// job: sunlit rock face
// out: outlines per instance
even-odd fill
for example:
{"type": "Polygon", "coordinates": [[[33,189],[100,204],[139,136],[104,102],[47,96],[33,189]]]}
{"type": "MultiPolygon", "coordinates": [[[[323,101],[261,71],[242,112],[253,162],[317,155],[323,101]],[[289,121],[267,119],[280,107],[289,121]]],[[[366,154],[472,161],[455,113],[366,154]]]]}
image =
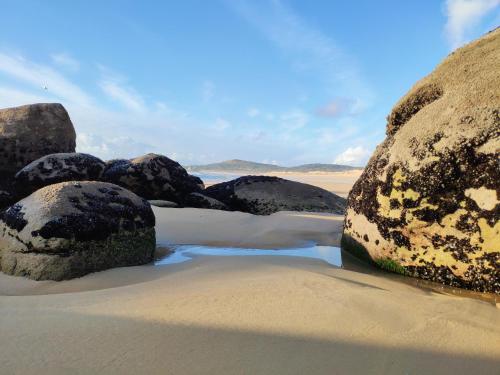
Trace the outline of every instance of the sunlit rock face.
{"type": "Polygon", "coordinates": [[[57,103],[43,103],[39,104],[33,104],[10,108],[0,109],[0,210],[14,202],[17,195],[12,184],[15,173],[28,164],[37,159],[51,153],[68,152],[75,152],[76,134],[68,113],[62,105],[57,103]]]}
{"type": "Polygon", "coordinates": [[[41,157],[52,153],[75,152],[76,134],[68,113],[62,105],[57,103],[43,103],[41,104],[34,104],[0,110],[0,171],[15,173],[28,164],[41,157]]]}
{"type": "Polygon", "coordinates": [[[500,293],[500,165],[499,161],[500,139],[500,29],[496,29],[450,55],[429,75],[417,83],[395,106],[388,118],[386,139],[377,147],[366,168],[349,195],[343,242],[348,250],[369,258],[385,268],[413,276],[474,290],[500,293]]]}

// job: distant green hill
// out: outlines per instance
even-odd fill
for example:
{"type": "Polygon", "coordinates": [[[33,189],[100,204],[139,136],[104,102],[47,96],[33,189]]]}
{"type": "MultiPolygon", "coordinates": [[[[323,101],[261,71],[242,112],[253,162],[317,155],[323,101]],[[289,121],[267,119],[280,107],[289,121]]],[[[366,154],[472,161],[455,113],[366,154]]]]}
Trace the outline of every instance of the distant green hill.
{"type": "Polygon", "coordinates": [[[292,167],[285,167],[271,164],[267,164],[234,159],[216,163],[201,165],[186,166],[185,168],[190,172],[204,172],[208,171],[221,172],[239,172],[258,173],[281,172],[311,172],[315,171],[326,172],[337,172],[362,169],[361,167],[357,167],[334,164],[322,164],[318,163],[301,165],[292,167]]]}

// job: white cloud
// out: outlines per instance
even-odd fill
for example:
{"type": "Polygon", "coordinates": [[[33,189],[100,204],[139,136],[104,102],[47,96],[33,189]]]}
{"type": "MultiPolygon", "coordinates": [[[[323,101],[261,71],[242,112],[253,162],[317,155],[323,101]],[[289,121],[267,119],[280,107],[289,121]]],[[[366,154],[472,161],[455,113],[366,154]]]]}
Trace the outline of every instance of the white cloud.
{"type": "Polygon", "coordinates": [[[60,66],[67,68],[72,71],[78,71],[80,68],[80,63],[75,59],[68,54],[64,53],[58,53],[56,54],[52,54],[51,57],[54,63],[60,66]]]}
{"type": "Polygon", "coordinates": [[[336,157],[334,161],[335,164],[344,164],[349,165],[360,166],[365,163],[367,158],[370,154],[370,152],[361,146],[355,147],[350,147],[336,157]]]}
{"type": "Polygon", "coordinates": [[[446,0],[446,10],[447,22],[445,26],[445,32],[452,49],[459,47],[470,40],[469,34],[480,22],[485,15],[495,10],[500,4],[500,0],[446,0]]]}
{"type": "Polygon", "coordinates": [[[77,134],[77,152],[83,152],[99,156],[105,160],[107,160],[119,157],[123,157],[124,153],[120,155],[120,151],[126,149],[128,157],[133,157],[152,152],[156,149],[153,145],[137,141],[131,137],[127,136],[107,137],[105,138],[96,134],[80,133],[77,134]]]}
{"type": "Polygon", "coordinates": [[[28,84],[39,91],[47,91],[52,96],[82,105],[89,106],[92,102],[91,98],[81,89],[52,68],[30,62],[19,56],[11,56],[0,52],[0,73],[3,73],[10,77],[28,84]],[[45,86],[48,90],[43,90],[45,86]]]}
{"type": "Polygon", "coordinates": [[[110,80],[104,80],[99,84],[104,93],[114,100],[118,102],[126,108],[130,110],[140,112],[146,110],[142,97],[136,93],[134,89],[122,85],[116,81],[110,80]]]}

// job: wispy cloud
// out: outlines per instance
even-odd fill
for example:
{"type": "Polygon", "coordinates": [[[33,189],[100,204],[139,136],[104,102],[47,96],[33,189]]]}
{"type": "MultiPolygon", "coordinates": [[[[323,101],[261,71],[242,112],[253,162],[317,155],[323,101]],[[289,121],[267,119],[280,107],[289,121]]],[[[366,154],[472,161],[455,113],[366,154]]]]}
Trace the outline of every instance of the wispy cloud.
{"type": "Polygon", "coordinates": [[[500,4],[500,0],[446,0],[446,11],[447,21],[445,27],[445,32],[451,48],[454,49],[459,47],[470,40],[470,32],[479,25],[482,19],[488,14],[494,11],[498,11],[500,4]]]}
{"type": "Polygon", "coordinates": [[[16,56],[0,53],[0,73],[3,73],[9,77],[14,78],[27,84],[38,90],[46,88],[50,95],[59,98],[63,98],[68,101],[82,105],[88,106],[92,104],[91,97],[87,94],[75,84],[70,81],[53,69],[44,65],[36,64],[26,60],[20,56],[16,56]]]}
{"type": "MultiPolygon", "coordinates": [[[[13,106],[37,102],[61,102],[67,109],[77,132],[77,150],[93,154],[104,159],[124,157],[128,158],[149,152],[161,153],[187,164],[193,164],[235,158],[258,160],[265,158],[278,161],[283,164],[298,164],[306,162],[325,161],[334,157],[339,144],[347,144],[347,138],[357,134],[354,119],[347,117],[336,119],[338,126],[320,129],[312,124],[313,118],[304,108],[294,107],[283,111],[269,112],[254,108],[240,113],[240,119],[221,110],[217,117],[200,117],[171,106],[158,97],[152,98],[126,84],[131,80],[101,66],[95,71],[64,74],[64,70],[58,71],[54,61],[46,66],[18,56],[0,53],[0,103],[4,106],[13,106]],[[72,81],[85,73],[86,77],[101,73],[101,78],[93,82],[88,80],[80,87],[72,81]],[[121,104],[119,108],[110,105],[109,99],[121,104]],[[42,76],[49,89],[44,91],[42,76]],[[248,115],[256,115],[251,120],[248,115]]],[[[92,69],[93,65],[82,64],[82,68],[92,69]]],[[[353,144],[364,144],[361,139],[353,144]]]]}
{"type": "Polygon", "coordinates": [[[118,102],[126,108],[133,111],[142,112],[146,110],[142,97],[132,88],[122,85],[118,82],[111,80],[104,80],[99,84],[104,93],[114,100],[118,102]]]}
{"type": "Polygon", "coordinates": [[[59,66],[66,68],[72,71],[78,71],[80,68],[80,62],[75,59],[68,54],[66,53],[58,53],[56,54],[52,54],[51,57],[52,61],[59,66]]]}
{"type": "Polygon", "coordinates": [[[371,90],[362,78],[355,60],[347,53],[330,37],[313,27],[280,0],[272,0],[260,2],[245,0],[226,1],[228,5],[233,8],[252,25],[262,32],[264,36],[289,55],[292,66],[299,70],[306,70],[317,74],[321,80],[325,82],[327,91],[333,96],[341,94],[353,100],[357,109],[360,110],[370,106],[373,99],[371,90]]]}

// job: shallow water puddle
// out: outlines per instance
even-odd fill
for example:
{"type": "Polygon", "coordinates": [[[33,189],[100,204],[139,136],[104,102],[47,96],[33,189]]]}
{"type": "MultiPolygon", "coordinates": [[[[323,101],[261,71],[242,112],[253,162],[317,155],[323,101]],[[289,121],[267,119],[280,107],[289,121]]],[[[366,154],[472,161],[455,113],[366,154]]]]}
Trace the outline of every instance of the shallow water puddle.
{"type": "Polygon", "coordinates": [[[174,252],[163,256],[158,257],[155,261],[155,265],[164,265],[182,263],[190,260],[199,255],[206,256],[282,256],[310,258],[322,260],[334,266],[341,267],[342,265],[341,251],[339,247],[327,246],[314,246],[299,248],[273,249],[240,248],[228,247],[216,247],[196,245],[177,245],[167,247],[174,252]]]}

